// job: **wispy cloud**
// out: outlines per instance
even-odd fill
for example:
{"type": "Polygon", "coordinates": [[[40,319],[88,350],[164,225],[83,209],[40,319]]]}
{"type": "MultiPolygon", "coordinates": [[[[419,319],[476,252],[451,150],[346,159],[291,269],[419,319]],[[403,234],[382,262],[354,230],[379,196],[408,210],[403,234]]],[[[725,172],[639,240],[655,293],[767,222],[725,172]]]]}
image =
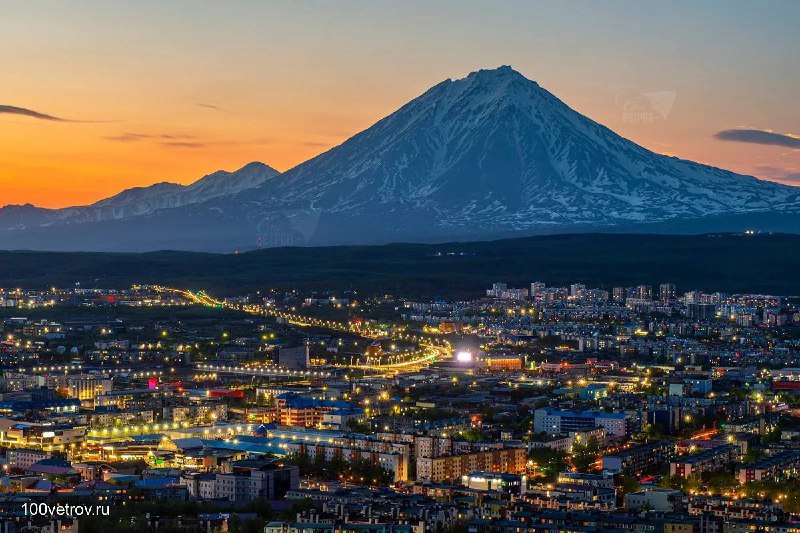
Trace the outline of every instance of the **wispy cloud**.
{"type": "Polygon", "coordinates": [[[290,141],[275,139],[256,139],[254,140],[241,140],[219,141],[207,140],[209,141],[197,140],[193,141],[175,140],[167,140],[161,143],[162,146],[176,148],[204,148],[216,146],[238,146],[259,145],[263,146],[270,145],[296,145],[312,147],[330,147],[331,143],[311,141],[290,141]]]}
{"type": "Polygon", "coordinates": [[[256,145],[264,145],[273,144],[277,141],[273,139],[237,140],[203,140],[194,135],[185,134],[124,132],[120,134],[103,137],[106,140],[114,142],[125,143],[151,142],[158,145],[169,148],[186,148],[190,149],[217,146],[256,145]]]}
{"type": "Polygon", "coordinates": [[[173,141],[160,143],[164,146],[170,147],[185,148],[201,148],[213,145],[220,144],[213,142],[191,142],[173,141]]]}
{"type": "Polygon", "coordinates": [[[222,111],[222,108],[218,106],[213,104],[203,103],[197,103],[196,105],[200,107],[221,111],[222,111]]]}
{"type": "Polygon", "coordinates": [[[114,121],[105,121],[77,120],[64,118],[40,112],[27,108],[0,104],[0,114],[9,114],[23,116],[46,121],[68,123],[101,123],[116,122],[114,121]]]}
{"type": "Polygon", "coordinates": [[[304,141],[299,143],[297,143],[303,146],[312,147],[328,147],[332,146],[332,143],[327,142],[309,141],[304,141]]]}
{"type": "Polygon", "coordinates": [[[20,115],[47,121],[64,122],[71,122],[70,120],[43,113],[30,109],[15,106],[5,105],[0,105],[0,113],[20,115]]]}
{"type": "Polygon", "coordinates": [[[743,128],[739,129],[731,129],[720,131],[713,136],[719,140],[787,147],[795,149],[800,148],[800,136],[789,134],[776,133],[769,130],[762,130],[756,129],[743,128]]]}
{"type": "Polygon", "coordinates": [[[289,144],[313,147],[329,147],[332,143],[312,141],[288,141],[271,138],[236,140],[215,140],[211,139],[205,140],[194,135],[176,134],[150,133],[125,132],[120,134],[103,137],[105,140],[122,143],[152,142],[166,148],[189,149],[196,149],[220,146],[235,146],[289,144]]]}
{"type": "Polygon", "coordinates": [[[161,143],[161,146],[177,148],[187,148],[191,149],[198,148],[203,148],[215,146],[234,146],[257,145],[263,145],[274,144],[274,140],[265,139],[263,140],[226,141],[189,141],[171,140],[161,143]]]}
{"type": "Polygon", "coordinates": [[[156,134],[126,133],[122,133],[122,134],[104,137],[106,140],[118,142],[136,142],[150,139],[165,140],[171,140],[192,139],[195,137],[191,135],[156,134]]]}

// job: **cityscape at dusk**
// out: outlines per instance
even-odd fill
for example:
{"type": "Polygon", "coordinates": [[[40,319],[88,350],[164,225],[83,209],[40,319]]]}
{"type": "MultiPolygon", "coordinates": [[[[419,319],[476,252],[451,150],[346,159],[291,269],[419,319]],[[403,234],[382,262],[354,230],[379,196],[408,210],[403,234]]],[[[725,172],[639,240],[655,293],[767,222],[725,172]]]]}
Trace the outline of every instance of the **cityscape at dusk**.
{"type": "Polygon", "coordinates": [[[7,1],[0,22],[4,82],[0,88],[0,533],[800,533],[800,135],[799,2],[708,0],[670,5],[649,1],[369,1],[7,1]]]}

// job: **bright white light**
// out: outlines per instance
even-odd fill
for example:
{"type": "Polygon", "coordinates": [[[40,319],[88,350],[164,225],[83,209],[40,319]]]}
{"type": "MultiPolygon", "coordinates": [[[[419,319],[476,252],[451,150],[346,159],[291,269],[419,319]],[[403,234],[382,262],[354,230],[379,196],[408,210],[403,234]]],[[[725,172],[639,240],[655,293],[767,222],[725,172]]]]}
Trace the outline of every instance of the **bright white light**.
{"type": "Polygon", "coordinates": [[[471,362],[473,357],[470,351],[461,351],[456,354],[456,358],[458,362],[471,362]]]}

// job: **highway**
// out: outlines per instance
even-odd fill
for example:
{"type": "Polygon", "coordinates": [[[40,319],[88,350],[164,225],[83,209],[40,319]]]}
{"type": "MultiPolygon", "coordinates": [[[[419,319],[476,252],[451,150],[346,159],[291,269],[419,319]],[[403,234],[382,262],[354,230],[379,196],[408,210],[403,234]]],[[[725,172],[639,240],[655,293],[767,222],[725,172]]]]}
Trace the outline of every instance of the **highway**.
{"type": "MultiPolygon", "coordinates": [[[[249,304],[241,305],[231,305],[210,296],[204,291],[193,292],[183,289],[158,286],[153,288],[159,292],[177,294],[196,304],[216,308],[226,308],[260,316],[270,316],[301,328],[314,327],[360,335],[363,339],[410,342],[416,344],[420,349],[408,356],[413,357],[405,361],[384,364],[364,365],[336,365],[343,368],[386,372],[410,371],[427,366],[438,361],[449,359],[452,355],[452,346],[447,340],[409,333],[391,328],[386,330],[353,322],[349,323],[320,319],[293,312],[288,312],[269,306],[249,304]]],[[[257,375],[286,375],[285,371],[271,367],[263,367],[257,375]]],[[[241,372],[252,374],[258,369],[249,368],[241,372]]],[[[225,372],[239,372],[239,370],[228,370],[226,366],[225,372]]]]}
{"type": "Polygon", "coordinates": [[[200,370],[221,373],[244,374],[258,376],[293,377],[309,379],[325,378],[333,376],[330,372],[306,370],[308,371],[283,369],[272,366],[264,367],[253,367],[230,365],[197,364],[196,367],[200,370]]]}

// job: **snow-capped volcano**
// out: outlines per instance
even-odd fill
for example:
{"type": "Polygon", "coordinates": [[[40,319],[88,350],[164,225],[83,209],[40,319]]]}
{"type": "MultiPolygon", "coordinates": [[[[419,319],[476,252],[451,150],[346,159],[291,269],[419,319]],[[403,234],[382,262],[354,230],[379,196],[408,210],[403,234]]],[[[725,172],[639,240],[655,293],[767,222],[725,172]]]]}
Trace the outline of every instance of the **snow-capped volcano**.
{"type": "Polygon", "coordinates": [[[301,200],[324,213],[345,214],[417,211],[425,213],[428,227],[467,234],[483,232],[488,229],[521,230],[576,223],[606,225],[771,209],[798,200],[800,190],[671,157],[655,154],[572,110],[554,96],[509,67],[474,72],[463,79],[440,83],[396,112],[332,150],[283,174],[278,180],[247,195],[262,202],[297,206],[301,200]]]}
{"type": "MultiPolygon", "coordinates": [[[[45,248],[53,243],[69,241],[72,249],[111,249],[114,235],[125,234],[126,249],[142,250],[167,248],[217,250],[259,246],[379,243],[399,241],[438,241],[540,233],[583,231],[658,231],[697,232],[753,228],[800,231],[800,223],[787,214],[799,212],[800,189],[653,153],[580,114],[510,67],[474,72],[463,79],[444,81],[342,144],[255,187],[183,208],[162,209],[118,223],[96,224],[74,240],[64,233],[58,241],[39,231],[25,241],[45,248]],[[774,228],[774,216],[784,216],[774,228]]],[[[0,246],[8,247],[8,232],[0,238],[0,246]]]]}

